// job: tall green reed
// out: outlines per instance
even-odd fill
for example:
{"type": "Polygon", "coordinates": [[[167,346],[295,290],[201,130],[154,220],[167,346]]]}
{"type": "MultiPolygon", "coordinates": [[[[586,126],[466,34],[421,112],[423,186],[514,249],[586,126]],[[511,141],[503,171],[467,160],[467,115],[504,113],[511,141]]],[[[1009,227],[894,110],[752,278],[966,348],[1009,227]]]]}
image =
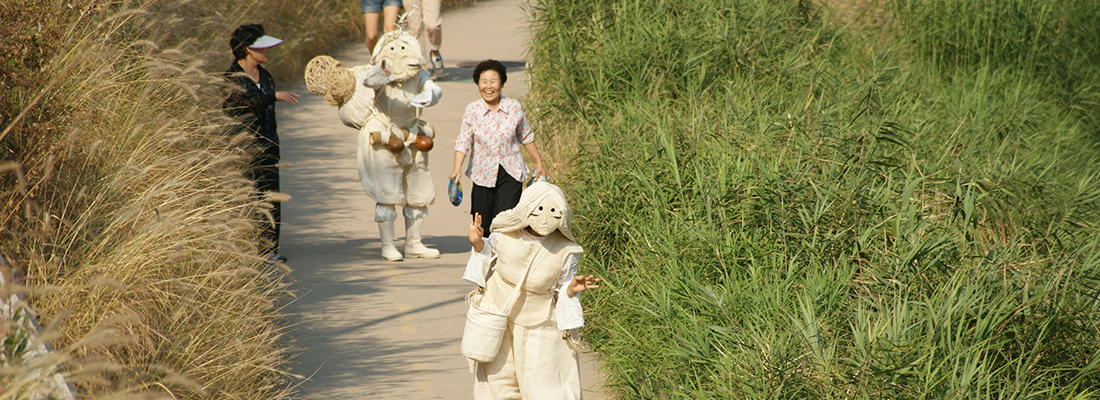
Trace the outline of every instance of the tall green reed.
{"type": "Polygon", "coordinates": [[[1086,395],[1095,389],[1096,314],[1086,300],[1095,292],[1097,200],[1095,138],[1086,118],[1028,70],[987,66],[946,71],[925,67],[902,31],[895,40],[861,37],[857,26],[842,27],[803,3],[701,1],[682,3],[622,1],[583,5],[565,0],[534,3],[533,94],[542,129],[572,163],[567,185],[575,200],[586,265],[605,278],[607,290],[595,292],[587,337],[605,356],[609,375],[623,397],[745,398],[1020,397],[1086,395]]]}
{"type": "Polygon", "coordinates": [[[1077,118],[1087,123],[1092,131],[1098,130],[1096,87],[1095,83],[1100,73],[1095,61],[1100,55],[1096,46],[1090,45],[1097,37],[1093,26],[1100,13],[1094,5],[1084,1],[1056,1],[1013,0],[1009,1],[942,1],[938,2],[894,1],[887,6],[902,18],[900,26],[913,43],[914,50],[932,66],[941,71],[970,71],[978,67],[1007,68],[1024,73],[1059,90],[1048,90],[1047,96],[1053,96],[1079,112],[1077,118]]]}

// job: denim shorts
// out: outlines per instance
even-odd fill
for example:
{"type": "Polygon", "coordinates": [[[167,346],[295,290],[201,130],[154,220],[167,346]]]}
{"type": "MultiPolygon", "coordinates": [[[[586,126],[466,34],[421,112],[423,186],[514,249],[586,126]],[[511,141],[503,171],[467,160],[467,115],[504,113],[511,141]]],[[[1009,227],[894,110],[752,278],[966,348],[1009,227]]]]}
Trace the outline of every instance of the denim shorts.
{"type": "Polygon", "coordinates": [[[403,6],[402,0],[361,0],[361,9],[363,13],[379,13],[383,11],[383,7],[388,7],[392,6],[401,7],[403,6]]]}

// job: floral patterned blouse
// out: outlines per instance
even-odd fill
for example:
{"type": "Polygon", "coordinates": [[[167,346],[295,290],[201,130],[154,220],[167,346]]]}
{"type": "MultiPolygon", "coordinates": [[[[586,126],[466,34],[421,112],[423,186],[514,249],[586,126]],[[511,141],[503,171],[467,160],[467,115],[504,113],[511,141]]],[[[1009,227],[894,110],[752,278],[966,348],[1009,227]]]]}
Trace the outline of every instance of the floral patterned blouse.
{"type": "Polygon", "coordinates": [[[495,187],[499,165],[518,181],[523,182],[527,177],[528,169],[521,153],[521,146],[534,142],[534,135],[518,101],[502,97],[497,111],[492,111],[482,98],[471,103],[466,107],[460,132],[455,144],[455,150],[466,154],[469,158],[466,174],[476,185],[489,188],[495,187]]]}

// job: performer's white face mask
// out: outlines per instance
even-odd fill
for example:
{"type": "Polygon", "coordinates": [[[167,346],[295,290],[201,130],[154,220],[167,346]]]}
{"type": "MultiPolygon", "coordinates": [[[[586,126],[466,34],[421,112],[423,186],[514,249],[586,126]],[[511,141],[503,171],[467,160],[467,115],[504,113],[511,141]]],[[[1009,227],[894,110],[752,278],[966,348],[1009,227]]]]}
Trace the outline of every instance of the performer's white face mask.
{"type": "Polygon", "coordinates": [[[376,46],[372,59],[372,63],[378,64],[384,59],[390,72],[390,76],[397,82],[404,82],[417,76],[421,69],[422,61],[421,49],[417,40],[409,33],[402,30],[397,30],[383,35],[376,46]]]}
{"type": "Polygon", "coordinates": [[[551,197],[547,196],[536,205],[528,218],[530,228],[540,236],[546,236],[558,229],[562,225],[563,217],[562,207],[551,197]]]}

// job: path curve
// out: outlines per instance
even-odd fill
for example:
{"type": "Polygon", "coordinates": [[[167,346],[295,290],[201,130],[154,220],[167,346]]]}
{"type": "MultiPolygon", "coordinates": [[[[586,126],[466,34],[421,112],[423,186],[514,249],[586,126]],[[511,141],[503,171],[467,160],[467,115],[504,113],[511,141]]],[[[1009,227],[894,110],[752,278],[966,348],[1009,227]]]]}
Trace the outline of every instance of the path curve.
{"type": "MultiPolygon", "coordinates": [[[[381,259],[377,225],[373,220],[374,202],[365,194],[358,180],[355,158],[357,131],[340,124],[336,108],[328,106],[322,96],[312,95],[301,81],[280,88],[301,94],[300,103],[293,107],[280,103],[277,107],[283,150],[282,188],[293,199],[283,205],[282,253],[289,258],[299,298],[289,305],[291,335],[304,349],[295,359],[293,372],[310,378],[300,384],[300,396],[307,399],[472,399],[472,376],[458,349],[466,310],[463,298],[473,287],[459,280],[470,250],[466,237],[469,203],[454,207],[446,201],[446,178],[450,172],[454,146],[465,105],[479,97],[472,81],[472,64],[489,57],[503,61],[509,67],[509,83],[502,89],[505,96],[522,100],[526,92],[526,75],[522,72],[527,23],[519,0],[481,0],[472,6],[443,12],[445,75],[436,82],[445,92],[439,104],[424,111],[424,119],[437,128],[436,148],[430,154],[430,169],[436,186],[437,200],[426,219],[423,242],[442,251],[442,259],[387,263],[381,259]]],[[[591,353],[582,355],[582,383],[586,399],[602,399],[602,381],[591,353]]],[[[369,63],[365,47],[357,43],[332,55],[347,67],[369,63]]],[[[399,219],[396,246],[402,249],[404,232],[399,219]]],[[[464,177],[463,187],[468,191],[472,184],[464,177]]]]}

